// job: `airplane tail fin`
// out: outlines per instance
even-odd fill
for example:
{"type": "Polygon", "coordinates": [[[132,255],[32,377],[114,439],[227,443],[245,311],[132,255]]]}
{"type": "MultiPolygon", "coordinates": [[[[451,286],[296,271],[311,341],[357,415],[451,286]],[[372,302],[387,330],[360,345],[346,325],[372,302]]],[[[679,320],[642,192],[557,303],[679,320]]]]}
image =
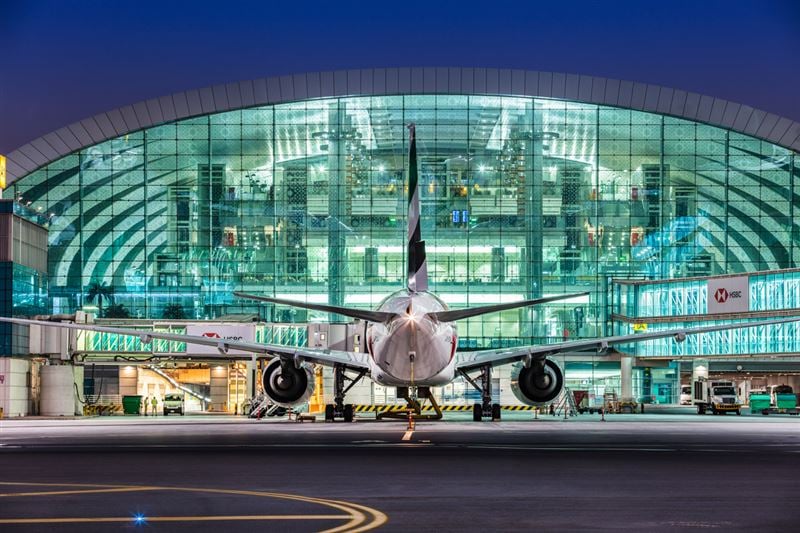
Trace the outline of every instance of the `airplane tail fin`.
{"type": "Polygon", "coordinates": [[[409,131],[409,161],[408,220],[407,277],[407,287],[410,292],[422,292],[428,290],[428,280],[425,247],[425,242],[421,240],[420,221],[420,192],[418,184],[418,176],[415,131],[415,124],[411,123],[408,127],[409,131]]]}

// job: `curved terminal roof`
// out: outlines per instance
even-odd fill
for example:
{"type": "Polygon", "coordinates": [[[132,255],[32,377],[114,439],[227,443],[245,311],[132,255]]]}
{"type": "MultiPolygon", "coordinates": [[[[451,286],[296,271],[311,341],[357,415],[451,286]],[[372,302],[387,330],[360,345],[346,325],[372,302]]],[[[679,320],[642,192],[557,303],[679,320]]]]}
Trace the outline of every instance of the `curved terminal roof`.
{"type": "Polygon", "coordinates": [[[573,74],[489,68],[439,68],[427,67],[348,70],[287,75],[232,83],[182,92],[129,105],[82,120],[43,136],[10,153],[7,158],[7,172],[9,184],[42,166],[80,149],[135,131],[180,119],[243,108],[325,97],[419,94],[457,94],[527,96],[560,99],[626,108],[672,116],[720,127],[762,139],[800,153],[800,123],[749,106],[695,93],[649,84],[573,74]]]}

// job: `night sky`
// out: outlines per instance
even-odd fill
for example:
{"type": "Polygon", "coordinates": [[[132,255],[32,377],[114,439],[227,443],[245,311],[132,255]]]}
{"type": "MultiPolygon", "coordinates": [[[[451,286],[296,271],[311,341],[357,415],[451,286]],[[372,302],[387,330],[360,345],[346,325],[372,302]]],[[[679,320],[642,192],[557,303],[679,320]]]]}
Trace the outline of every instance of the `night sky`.
{"type": "Polygon", "coordinates": [[[333,69],[411,66],[497,67],[568,72],[639,81],[718,96],[800,121],[800,0],[780,0],[558,1],[450,1],[360,2],[246,1],[0,0],[0,118],[0,153],[6,153],[39,136],[82,118],[144,99],[220,83],[284,74],[333,69]]]}

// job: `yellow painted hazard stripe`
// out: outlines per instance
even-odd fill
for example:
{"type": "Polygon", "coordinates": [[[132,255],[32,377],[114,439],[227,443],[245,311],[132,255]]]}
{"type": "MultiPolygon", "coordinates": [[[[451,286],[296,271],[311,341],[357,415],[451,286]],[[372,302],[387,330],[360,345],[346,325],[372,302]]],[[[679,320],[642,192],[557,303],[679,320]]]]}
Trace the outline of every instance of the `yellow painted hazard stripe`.
{"type": "MultiPolygon", "coordinates": [[[[369,412],[393,412],[404,411],[408,408],[404,405],[372,405],[363,404],[359,405],[354,405],[354,411],[362,413],[369,412]]],[[[471,403],[468,405],[444,405],[440,406],[441,411],[456,412],[461,412],[472,411],[473,407],[471,403]]],[[[534,411],[538,407],[525,405],[502,405],[500,409],[508,411],[534,411]]],[[[422,408],[423,411],[434,411],[433,406],[427,405],[422,408]]]]}

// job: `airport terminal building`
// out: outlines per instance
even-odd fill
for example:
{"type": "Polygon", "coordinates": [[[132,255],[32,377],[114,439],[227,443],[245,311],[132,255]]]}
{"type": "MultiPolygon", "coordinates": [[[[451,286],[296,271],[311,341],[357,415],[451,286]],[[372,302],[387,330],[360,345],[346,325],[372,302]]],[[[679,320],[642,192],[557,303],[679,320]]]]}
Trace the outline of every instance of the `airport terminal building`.
{"type": "MultiPolygon", "coordinates": [[[[236,299],[233,291],[371,309],[405,283],[407,123],[416,123],[423,237],[426,241],[431,287],[452,309],[588,290],[584,297],[467,320],[459,326],[459,349],[537,344],[687,324],[762,318],[800,311],[800,123],[724,100],[652,85],[570,74],[474,68],[398,68],[312,73],[233,83],[149,100],[91,117],[39,138],[8,155],[3,197],[14,205],[5,210],[46,234],[46,253],[21,253],[5,259],[4,312],[19,316],[95,313],[98,321],[186,332],[205,322],[239,324],[253,340],[326,345],[319,323],[339,323],[343,318],[236,299]]],[[[800,353],[798,325],[782,325],[734,333],[702,335],[680,346],[669,340],[632,346],[635,396],[651,401],[676,403],[680,388],[680,360],[712,358],[723,372],[800,373],[793,358],[765,359],[765,355],[800,353]]],[[[620,361],[586,355],[564,358],[568,386],[597,393],[620,387],[620,361]]],[[[77,346],[84,360],[163,355],[193,348],[88,334],[77,346]]],[[[23,337],[36,333],[6,328],[5,355],[25,355],[23,337]]],[[[388,401],[390,394],[376,386],[362,393],[365,403],[388,401]]],[[[342,339],[352,349],[364,343],[355,326],[342,339]]],[[[457,403],[468,393],[454,383],[443,395],[457,403]]],[[[117,393],[125,387],[121,369],[117,393]]]]}

